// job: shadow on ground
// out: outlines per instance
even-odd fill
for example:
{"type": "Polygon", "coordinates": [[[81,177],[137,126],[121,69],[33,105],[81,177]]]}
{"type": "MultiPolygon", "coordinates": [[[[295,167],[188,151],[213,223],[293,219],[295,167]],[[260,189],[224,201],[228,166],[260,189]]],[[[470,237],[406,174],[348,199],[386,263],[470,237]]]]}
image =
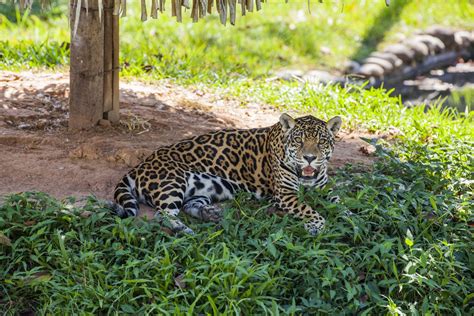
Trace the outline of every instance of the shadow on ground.
{"type": "MultiPolygon", "coordinates": [[[[166,83],[155,86],[149,86],[138,83],[125,83],[121,85],[121,123],[113,126],[99,126],[92,130],[70,132],[67,128],[68,75],[62,74],[0,72],[0,152],[0,177],[3,183],[0,189],[0,197],[10,193],[25,191],[42,191],[59,198],[93,194],[100,198],[111,199],[115,185],[124,173],[159,146],[175,142],[184,138],[223,128],[246,128],[268,126],[277,122],[280,114],[266,105],[252,104],[243,107],[240,101],[225,98],[198,90],[187,89],[166,83]]],[[[374,157],[360,149],[366,146],[358,134],[344,135],[337,144],[333,162],[333,169],[348,163],[369,165],[374,157]]]]}

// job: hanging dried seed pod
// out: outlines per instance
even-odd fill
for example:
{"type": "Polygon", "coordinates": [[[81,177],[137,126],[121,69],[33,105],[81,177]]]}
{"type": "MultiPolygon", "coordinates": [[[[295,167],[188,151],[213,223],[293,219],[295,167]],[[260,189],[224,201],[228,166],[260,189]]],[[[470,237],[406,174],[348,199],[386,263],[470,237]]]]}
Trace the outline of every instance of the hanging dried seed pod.
{"type": "Polygon", "coordinates": [[[99,20],[101,20],[103,11],[103,0],[98,0],[98,8],[99,16],[99,20]]]}
{"type": "Polygon", "coordinates": [[[226,25],[227,17],[227,0],[216,0],[218,11],[220,16],[220,20],[223,25],[226,25]]]}
{"type": "MultiPolygon", "coordinates": [[[[118,16],[120,13],[120,9],[121,5],[120,0],[114,0],[113,15],[118,16]]],[[[86,0],[86,4],[87,4],[87,0],[86,0]]]]}
{"type": "Polygon", "coordinates": [[[174,18],[177,15],[176,10],[176,4],[175,0],[171,0],[171,14],[174,18]]]}
{"type": "Polygon", "coordinates": [[[127,4],[127,0],[121,0],[121,17],[125,17],[126,16],[127,4]]]}
{"type": "Polygon", "coordinates": [[[207,4],[207,0],[198,0],[199,2],[199,16],[200,18],[206,16],[206,10],[207,4]]]}
{"type": "Polygon", "coordinates": [[[210,15],[212,12],[212,4],[213,0],[207,0],[207,11],[210,15]]]}
{"type": "Polygon", "coordinates": [[[253,12],[253,0],[246,0],[246,5],[247,9],[249,12],[253,12]]]}
{"type": "Polygon", "coordinates": [[[199,18],[199,1],[197,0],[193,0],[191,13],[191,17],[193,21],[194,22],[198,22],[199,18]]]}
{"type": "Polygon", "coordinates": [[[180,0],[173,0],[173,1],[175,4],[175,8],[177,20],[178,22],[182,22],[182,1],[180,0]]]}
{"type": "Polygon", "coordinates": [[[189,0],[183,0],[182,3],[182,7],[183,5],[186,9],[190,9],[190,5],[189,0]]]}
{"type": "Polygon", "coordinates": [[[246,14],[246,0],[239,0],[239,4],[241,4],[241,8],[242,16],[245,16],[246,14]]]}
{"type": "Polygon", "coordinates": [[[155,18],[153,19],[157,19],[158,15],[158,12],[157,14],[159,3],[158,5],[158,0],[151,0],[152,4],[151,3],[151,8],[150,17],[155,18]]]}
{"type": "MultiPolygon", "coordinates": [[[[78,25],[80,17],[80,13],[82,2],[81,4],[81,0],[77,0],[76,3],[75,19],[74,23],[73,34],[75,36],[77,32],[78,25]]],[[[99,15],[100,17],[100,12],[99,15]]]]}
{"type": "Polygon", "coordinates": [[[51,10],[51,1],[49,0],[41,0],[41,9],[43,10],[47,9],[46,8],[47,5],[51,10]]]}
{"type": "Polygon", "coordinates": [[[235,25],[236,13],[236,9],[237,1],[235,0],[229,0],[229,5],[230,21],[231,25],[235,25]]]}
{"type": "Polygon", "coordinates": [[[146,21],[147,19],[146,3],[145,0],[141,0],[141,19],[142,21],[146,21]]]}

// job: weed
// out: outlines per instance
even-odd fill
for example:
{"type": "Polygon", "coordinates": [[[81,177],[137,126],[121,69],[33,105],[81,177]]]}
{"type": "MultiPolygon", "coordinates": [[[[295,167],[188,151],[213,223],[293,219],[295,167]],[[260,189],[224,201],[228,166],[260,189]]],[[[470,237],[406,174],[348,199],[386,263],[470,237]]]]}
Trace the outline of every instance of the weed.
{"type": "MultiPolygon", "coordinates": [[[[343,115],[345,129],[363,129],[371,132],[400,131],[391,148],[382,148],[379,140],[376,153],[378,159],[372,171],[347,166],[338,172],[330,186],[341,199],[341,204],[332,204],[321,198],[328,192],[307,192],[300,196],[327,217],[327,229],[316,237],[308,236],[299,223],[290,217],[269,215],[269,201],[254,201],[243,194],[226,204],[225,219],[218,225],[183,218],[198,233],[194,236],[168,236],[156,222],[142,219],[119,219],[110,215],[100,202],[91,198],[85,206],[77,207],[70,198],[60,202],[42,193],[24,193],[11,195],[0,208],[0,310],[10,314],[32,311],[42,314],[113,313],[148,314],[403,314],[473,314],[472,230],[473,220],[473,112],[443,109],[442,104],[407,108],[383,89],[339,88],[264,81],[269,71],[281,67],[336,67],[347,57],[367,54],[367,49],[394,40],[397,30],[405,33],[436,23],[471,28],[473,12],[469,1],[422,1],[404,2],[396,16],[385,9],[383,2],[344,2],[343,8],[327,1],[312,8],[313,15],[305,14],[302,3],[266,3],[263,12],[239,19],[236,27],[222,28],[214,16],[197,24],[177,24],[169,17],[161,16],[159,21],[142,24],[135,16],[121,21],[121,43],[123,74],[149,80],[172,78],[180,83],[196,85],[247,101],[266,103],[285,111],[310,113],[326,119],[334,115],[343,115]],[[371,30],[380,15],[385,18],[383,30],[371,30]]],[[[0,16],[0,32],[11,35],[0,43],[0,69],[57,68],[67,64],[69,51],[66,18],[29,16],[26,20],[17,12],[7,19],[0,16]]],[[[146,130],[147,123],[131,116],[125,126],[130,130],[146,130]]]]}
{"type": "Polygon", "coordinates": [[[71,201],[57,201],[42,193],[23,193],[10,196],[0,210],[0,231],[11,243],[0,245],[1,288],[3,293],[0,304],[11,314],[30,309],[43,313],[76,313],[80,311],[96,314],[116,312],[133,313],[196,314],[200,313],[229,314],[298,314],[302,313],[353,314],[409,313],[418,314],[472,314],[472,251],[473,193],[472,182],[467,181],[473,172],[472,143],[457,142],[447,146],[408,144],[388,150],[377,147],[378,160],[371,173],[354,173],[348,168],[339,171],[332,185],[342,200],[342,204],[332,204],[321,198],[325,192],[308,192],[305,199],[329,220],[325,231],[316,237],[309,237],[298,222],[288,217],[269,216],[265,211],[268,203],[250,200],[244,195],[227,204],[225,218],[220,225],[204,223],[185,218],[198,233],[194,236],[170,236],[162,232],[157,222],[140,219],[117,219],[93,199],[81,209],[71,208],[71,201]],[[84,211],[92,212],[90,217],[80,216],[84,211]],[[353,216],[343,215],[349,209],[353,216]]]}
{"type": "MultiPolygon", "coordinates": [[[[172,78],[183,83],[227,84],[242,77],[259,78],[277,69],[286,67],[313,68],[341,68],[346,59],[362,57],[377,47],[396,40],[400,33],[405,34],[436,24],[472,29],[473,25],[474,10],[469,0],[448,1],[438,0],[407,1],[402,0],[387,8],[383,1],[353,1],[314,3],[309,14],[306,2],[291,1],[287,3],[272,1],[264,4],[262,11],[239,18],[236,26],[222,27],[216,15],[209,16],[198,23],[192,23],[190,18],[186,17],[183,24],[177,23],[174,18],[169,16],[170,8],[156,20],[152,20],[142,23],[139,18],[139,3],[134,1],[128,5],[127,17],[120,20],[122,76],[139,76],[154,80],[172,78]]],[[[48,17],[32,15],[23,18],[18,14],[14,22],[0,16],[0,33],[9,35],[2,38],[1,50],[6,56],[0,55],[0,68],[16,69],[52,67],[68,64],[68,50],[62,49],[64,43],[69,43],[66,1],[62,0],[53,6],[63,12],[62,17],[52,14],[48,17]]]]}

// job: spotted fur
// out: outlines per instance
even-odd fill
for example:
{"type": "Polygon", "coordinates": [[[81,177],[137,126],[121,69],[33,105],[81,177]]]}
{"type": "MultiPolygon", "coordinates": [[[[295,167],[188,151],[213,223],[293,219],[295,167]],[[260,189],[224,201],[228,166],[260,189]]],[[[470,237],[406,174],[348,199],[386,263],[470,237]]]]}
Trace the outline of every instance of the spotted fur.
{"type": "Polygon", "coordinates": [[[115,212],[121,217],[136,216],[141,202],[156,208],[158,218],[165,214],[170,218],[174,230],[192,233],[193,231],[176,218],[181,209],[192,216],[209,220],[218,220],[220,210],[213,206],[212,203],[232,198],[238,190],[249,192],[258,198],[271,197],[278,208],[304,221],[305,228],[312,234],[316,234],[324,225],[325,220],[318,212],[307,205],[298,201],[297,190],[300,185],[313,188],[319,188],[325,185],[328,179],[327,172],[327,163],[333,153],[335,136],[341,126],[341,119],[337,116],[326,122],[311,116],[294,119],[283,113],[278,123],[270,127],[245,130],[222,130],[194,137],[158,149],[124,176],[115,189],[114,198],[116,202],[115,212]]]}

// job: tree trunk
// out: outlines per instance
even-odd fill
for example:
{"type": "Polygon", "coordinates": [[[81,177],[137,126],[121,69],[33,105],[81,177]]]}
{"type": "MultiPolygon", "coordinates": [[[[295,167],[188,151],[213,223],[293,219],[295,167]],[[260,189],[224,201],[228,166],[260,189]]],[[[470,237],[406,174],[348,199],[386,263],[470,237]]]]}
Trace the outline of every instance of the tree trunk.
{"type": "Polygon", "coordinates": [[[98,0],[88,0],[88,13],[85,7],[85,1],[81,1],[81,12],[76,34],[74,34],[74,28],[76,9],[76,3],[71,0],[71,20],[70,79],[70,106],[69,129],[85,129],[95,126],[100,119],[107,119],[115,123],[119,118],[119,71],[118,56],[119,52],[118,41],[119,30],[118,25],[118,16],[113,16],[113,0],[103,0],[104,8],[102,18],[99,17],[98,0]]]}

